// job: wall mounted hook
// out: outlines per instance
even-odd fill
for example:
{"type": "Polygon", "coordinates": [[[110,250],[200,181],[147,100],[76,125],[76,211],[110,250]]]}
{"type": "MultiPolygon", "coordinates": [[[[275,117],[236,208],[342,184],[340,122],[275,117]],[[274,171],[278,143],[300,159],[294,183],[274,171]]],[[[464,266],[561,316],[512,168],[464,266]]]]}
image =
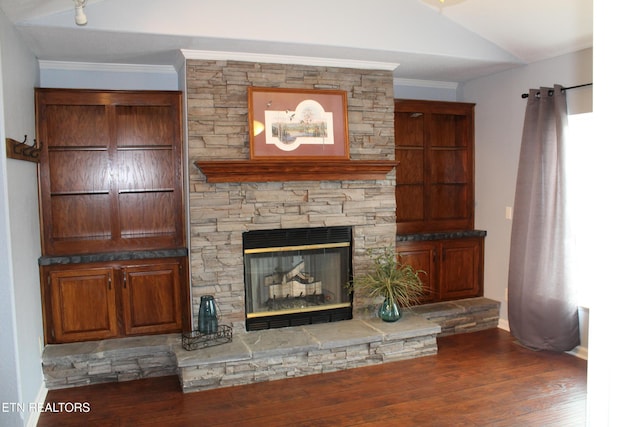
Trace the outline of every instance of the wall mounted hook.
{"type": "Polygon", "coordinates": [[[19,160],[24,160],[39,163],[40,155],[41,150],[35,139],[33,145],[27,144],[27,136],[26,134],[22,142],[10,138],[6,138],[6,152],[7,158],[11,158],[19,160]]]}

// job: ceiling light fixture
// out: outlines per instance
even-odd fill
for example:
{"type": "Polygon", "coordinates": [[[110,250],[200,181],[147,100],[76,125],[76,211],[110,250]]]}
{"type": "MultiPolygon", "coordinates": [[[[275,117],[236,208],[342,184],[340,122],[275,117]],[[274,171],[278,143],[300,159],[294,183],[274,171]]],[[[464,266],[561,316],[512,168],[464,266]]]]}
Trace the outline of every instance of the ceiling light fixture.
{"type": "Polygon", "coordinates": [[[73,0],[75,4],[75,21],[76,25],[81,26],[83,26],[87,24],[87,18],[84,12],[84,8],[87,2],[87,0],[73,0]]]}

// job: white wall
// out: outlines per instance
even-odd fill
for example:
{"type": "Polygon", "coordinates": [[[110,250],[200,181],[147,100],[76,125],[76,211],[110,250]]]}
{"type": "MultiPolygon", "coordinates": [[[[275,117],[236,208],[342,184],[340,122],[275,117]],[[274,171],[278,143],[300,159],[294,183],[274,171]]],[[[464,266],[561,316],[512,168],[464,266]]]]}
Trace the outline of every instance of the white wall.
{"type": "MultiPolygon", "coordinates": [[[[487,230],[485,253],[485,296],[502,302],[500,317],[502,326],[507,326],[507,304],[505,299],[507,286],[511,224],[511,220],[506,218],[506,207],[513,205],[526,100],[521,98],[521,93],[528,93],[529,88],[560,84],[566,87],[593,82],[593,72],[592,49],[582,51],[535,63],[516,69],[492,75],[465,83],[462,89],[462,101],[475,103],[476,149],[475,155],[476,171],[476,228],[487,230]]],[[[567,91],[569,114],[592,112],[592,87],[567,91]]]]}
{"type": "Polygon", "coordinates": [[[50,61],[40,61],[40,87],[47,88],[101,89],[106,90],[178,90],[178,78],[176,70],[171,66],[162,66],[135,64],[105,64],[74,62],[50,61]]]}
{"type": "MultiPolygon", "coordinates": [[[[2,306],[0,310],[1,339],[0,356],[2,371],[1,402],[28,404],[43,399],[43,384],[41,366],[42,323],[38,266],[37,261],[40,254],[40,241],[36,163],[7,159],[3,143],[0,160],[0,252],[0,299],[2,306]]],[[[3,142],[6,136],[21,141],[26,133],[31,144],[35,136],[33,89],[38,80],[38,69],[36,60],[19,38],[5,15],[0,11],[1,90],[2,122],[0,137],[3,142]]],[[[24,425],[37,416],[26,407],[25,411],[12,411],[0,413],[0,425],[24,425]]]]}
{"type": "Polygon", "coordinates": [[[394,79],[394,98],[399,99],[436,100],[439,101],[456,101],[458,96],[457,92],[459,85],[456,83],[432,81],[423,81],[407,79],[394,79]]]}

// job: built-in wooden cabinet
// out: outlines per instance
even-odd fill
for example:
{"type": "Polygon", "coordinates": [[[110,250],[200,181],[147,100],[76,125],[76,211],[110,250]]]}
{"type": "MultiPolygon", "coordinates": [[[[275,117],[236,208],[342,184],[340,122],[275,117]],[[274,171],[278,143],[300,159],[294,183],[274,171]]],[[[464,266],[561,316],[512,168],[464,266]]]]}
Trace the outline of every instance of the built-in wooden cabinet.
{"type": "Polygon", "coordinates": [[[54,89],[35,89],[37,139],[41,146],[39,169],[40,210],[42,236],[41,283],[47,343],[54,343],[100,339],[131,335],[178,332],[190,315],[187,287],[182,161],[182,114],[181,93],[172,91],[113,91],[54,89]]]}
{"type": "Polygon", "coordinates": [[[395,100],[395,127],[396,159],[399,163],[396,170],[397,234],[397,250],[403,261],[426,273],[422,277],[424,289],[421,303],[445,301],[479,296],[483,294],[484,232],[474,230],[474,105],[467,103],[411,100],[395,100]]]}
{"type": "Polygon", "coordinates": [[[430,240],[396,241],[396,248],[401,260],[426,273],[422,276],[424,291],[420,303],[425,303],[451,300],[482,296],[483,290],[484,236],[475,237],[449,238],[430,240]]]}
{"type": "Polygon", "coordinates": [[[148,92],[36,89],[37,138],[42,147],[39,174],[43,255],[63,255],[115,251],[181,247],[185,245],[182,192],[181,95],[177,92],[148,92]]]}
{"type": "Polygon", "coordinates": [[[432,101],[398,100],[395,103],[395,127],[396,159],[399,163],[396,170],[397,231],[402,234],[474,229],[474,104],[432,101]]]}
{"type": "Polygon", "coordinates": [[[169,258],[148,260],[128,260],[119,262],[54,265],[43,267],[43,274],[45,278],[44,291],[44,299],[47,305],[48,320],[47,341],[59,343],[112,338],[119,336],[178,332],[182,330],[183,316],[182,309],[184,273],[185,269],[184,258],[169,258]]]}

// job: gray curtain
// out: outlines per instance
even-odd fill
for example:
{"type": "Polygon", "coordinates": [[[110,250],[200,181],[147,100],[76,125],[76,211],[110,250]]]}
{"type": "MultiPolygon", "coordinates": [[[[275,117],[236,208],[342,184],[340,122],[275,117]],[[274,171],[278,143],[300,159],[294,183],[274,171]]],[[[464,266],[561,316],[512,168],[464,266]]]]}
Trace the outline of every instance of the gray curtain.
{"type": "Polygon", "coordinates": [[[580,344],[578,313],[570,283],[569,242],[570,238],[569,225],[566,216],[566,182],[564,161],[567,115],[566,95],[560,86],[556,85],[551,92],[549,88],[531,89],[528,97],[521,146],[513,214],[508,285],[508,314],[511,333],[523,345],[538,350],[568,351],[580,344]]]}

